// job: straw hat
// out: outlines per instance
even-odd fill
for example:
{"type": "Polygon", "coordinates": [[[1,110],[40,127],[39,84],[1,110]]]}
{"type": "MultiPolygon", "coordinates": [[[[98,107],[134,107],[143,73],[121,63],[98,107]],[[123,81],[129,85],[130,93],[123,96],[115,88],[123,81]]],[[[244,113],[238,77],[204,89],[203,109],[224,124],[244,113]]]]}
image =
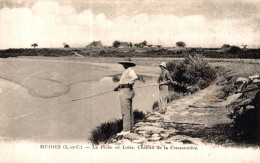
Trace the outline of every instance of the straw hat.
{"type": "Polygon", "coordinates": [[[127,57],[126,57],[124,61],[121,61],[117,63],[124,65],[125,64],[126,64],[130,66],[131,67],[133,67],[137,65],[131,61],[131,58],[127,57]]]}
{"type": "Polygon", "coordinates": [[[162,62],[159,66],[166,68],[166,62],[162,62]]]}

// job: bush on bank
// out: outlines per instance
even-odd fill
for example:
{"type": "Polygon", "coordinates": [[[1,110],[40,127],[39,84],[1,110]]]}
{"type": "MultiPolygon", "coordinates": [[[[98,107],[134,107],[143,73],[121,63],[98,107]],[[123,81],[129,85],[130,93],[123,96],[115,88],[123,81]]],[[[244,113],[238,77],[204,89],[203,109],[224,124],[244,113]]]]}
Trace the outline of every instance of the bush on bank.
{"type": "MultiPolygon", "coordinates": [[[[187,56],[186,56],[184,61],[180,62],[179,64],[174,62],[168,62],[167,67],[173,79],[174,80],[175,80],[179,83],[183,83],[183,85],[195,87],[198,87],[199,89],[203,89],[209,86],[216,78],[216,73],[215,69],[211,68],[208,64],[203,58],[203,56],[199,55],[189,55],[187,56]]],[[[179,89],[185,91],[185,87],[181,86],[174,88],[178,90],[178,87],[184,87],[179,89]]]]}
{"type": "MultiPolygon", "coordinates": [[[[123,123],[122,119],[116,119],[116,120],[103,123],[102,123],[97,127],[93,130],[91,132],[91,136],[89,140],[94,144],[98,144],[102,142],[107,142],[110,138],[123,130],[123,123]]],[[[142,111],[134,110],[133,115],[134,113],[134,123],[136,123],[141,120],[144,119],[145,115],[142,111]]]]}
{"type": "Polygon", "coordinates": [[[96,129],[92,130],[90,140],[93,144],[98,144],[102,142],[106,142],[108,140],[114,135],[122,131],[123,127],[123,123],[122,119],[118,119],[113,121],[103,123],[99,126],[96,129]]]}
{"type": "MultiPolygon", "coordinates": [[[[184,61],[178,62],[180,61],[169,61],[166,66],[171,75],[173,80],[177,81],[180,84],[176,85],[170,85],[169,87],[169,91],[168,102],[179,99],[181,97],[185,94],[193,93],[201,89],[203,89],[207,87],[216,79],[217,75],[217,73],[215,69],[210,67],[206,61],[204,59],[202,55],[186,55],[184,61]]],[[[157,110],[158,108],[158,101],[156,101],[153,105],[153,110],[157,110]]]]}

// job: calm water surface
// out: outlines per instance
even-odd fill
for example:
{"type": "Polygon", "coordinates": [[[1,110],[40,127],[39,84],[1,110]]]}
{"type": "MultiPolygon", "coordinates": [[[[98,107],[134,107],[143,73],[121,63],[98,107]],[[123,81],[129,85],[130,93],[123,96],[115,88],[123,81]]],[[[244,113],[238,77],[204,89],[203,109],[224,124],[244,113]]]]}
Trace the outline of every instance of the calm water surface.
{"type": "MultiPolygon", "coordinates": [[[[87,141],[90,135],[91,130],[101,123],[119,118],[121,118],[120,104],[117,92],[111,92],[77,101],[70,102],[63,104],[64,102],[83,97],[94,95],[101,92],[112,90],[118,85],[117,80],[120,76],[119,73],[123,72],[123,69],[113,72],[109,71],[105,68],[76,63],[61,63],[55,62],[7,60],[0,60],[0,136],[7,140],[53,141],[87,141]]],[[[134,89],[136,94],[133,100],[133,108],[144,112],[151,111],[153,103],[158,97],[158,88],[153,86],[134,89]]],[[[135,86],[140,86],[150,84],[156,82],[156,78],[147,76],[138,75],[141,80],[136,81],[135,86]]]]}

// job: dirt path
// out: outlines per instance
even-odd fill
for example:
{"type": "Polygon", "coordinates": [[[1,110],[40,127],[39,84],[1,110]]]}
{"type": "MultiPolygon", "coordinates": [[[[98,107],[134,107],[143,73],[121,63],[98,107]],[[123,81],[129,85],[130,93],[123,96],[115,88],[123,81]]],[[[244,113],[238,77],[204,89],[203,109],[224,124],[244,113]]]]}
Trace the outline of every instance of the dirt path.
{"type": "Polygon", "coordinates": [[[229,111],[224,107],[228,104],[240,96],[236,94],[232,97],[234,98],[229,98],[227,102],[217,98],[221,87],[214,84],[209,87],[192,95],[184,97],[184,98],[171,102],[166,113],[165,114],[161,114],[157,112],[153,112],[148,114],[143,122],[138,122],[135,126],[134,132],[124,136],[118,136],[110,141],[113,143],[159,143],[157,142],[171,144],[175,143],[188,144],[205,144],[205,141],[208,137],[207,132],[216,132],[216,134],[219,134],[215,127],[224,125],[232,121],[228,117],[229,111]]]}

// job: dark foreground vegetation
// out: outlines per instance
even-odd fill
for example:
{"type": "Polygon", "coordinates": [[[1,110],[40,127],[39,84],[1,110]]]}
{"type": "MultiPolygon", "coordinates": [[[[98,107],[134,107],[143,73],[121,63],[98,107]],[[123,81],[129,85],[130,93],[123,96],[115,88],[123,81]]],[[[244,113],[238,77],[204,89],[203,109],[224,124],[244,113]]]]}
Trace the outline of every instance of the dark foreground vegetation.
{"type": "MultiPolygon", "coordinates": [[[[95,129],[91,132],[91,134],[90,141],[94,144],[98,144],[102,142],[107,142],[110,138],[123,130],[123,123],[122,119],[117,119],[117,120],[106,122],[101,124],[95,129]]],[[[134,113],[134,124],[143,119],[144,119],[145,115],[142,111],[134,110],[133,115],[134,113]]]]}
{"type": "MultiPolygon", "coordinates": [[[[260,75],[259,65],[250,64],[246,65],[242,65],[244,69],[240,69],[237,67],[241,67],[241,64],[233,64],[227,66],[225,70],[220,76],[219,83],[222,87],[221,91],[219,95],[221,98],[225,99],[229,96],[234,94],[241,93],[240,97],[232,103],[225,108],[231,111],[230,112],[229,117],[234,120],[232,123],[219,125],[211,130],[215,132],[218,132],[221,138],[214,141],[220,144],[227,142],[233,144],[241,146],[251,146],[260,145],[260,110],[259,106],[260,98],[255,95],[260,94],[260,90],[259,83],[255,83],[248,78],[253,75],[260,75]],[[239,78],[243,78],[249,80],[245,82],[241,82],[241,83],[236,80],[239,78]]],[[[211,143],[214,137],[215,136],[211,136],[211,138],[207,140],[211,143]]],[[[199,130],[203,133],[206,131],[199,130]]]]}
{"type": "Polygon", "coordinates": [[[22,49],[14,49],[0,50],[0,58],[14,57],[21,56],[50,56],[54,57],[63,56],[68,56],[72,55],[76,52],[81,55],[85,56],[98,57],[130,57],[128,56],[135,57],[165,57],[182,58],[186,55],[191,54],[191,55],[196,54],[200,54],[205,57],[210,58],[243,58],[260,59],[260,49],[241,49],[238,47],[233,46],[228,49],[216,48],[170,48],[146,47],[142,48],[132,47],[127,47],[118,49],[118,48],[109,47],[91,48],[92,49],[84,48],[63,48],[65,49],[59,48],[44,48],[22,49]]]}

